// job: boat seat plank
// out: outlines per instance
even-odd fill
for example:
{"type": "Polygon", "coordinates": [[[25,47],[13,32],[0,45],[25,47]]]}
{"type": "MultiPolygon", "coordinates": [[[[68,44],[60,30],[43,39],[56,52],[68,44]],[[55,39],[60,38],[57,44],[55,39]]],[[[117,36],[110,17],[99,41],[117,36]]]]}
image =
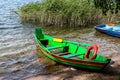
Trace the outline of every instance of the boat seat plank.
{"type": "Polygon", "coordinates": [[[62,48],[66,46],[53,46],[51,47],[47,47],[48,50],[57,49],[58,48],[62,48]]]}
{"type": "Polygon", "coordinates": [[[69,58],[81,55],[79,54],[75,54],[77,53],[73,54],[70,54],[62,56],[62,57],[69,58]]]}

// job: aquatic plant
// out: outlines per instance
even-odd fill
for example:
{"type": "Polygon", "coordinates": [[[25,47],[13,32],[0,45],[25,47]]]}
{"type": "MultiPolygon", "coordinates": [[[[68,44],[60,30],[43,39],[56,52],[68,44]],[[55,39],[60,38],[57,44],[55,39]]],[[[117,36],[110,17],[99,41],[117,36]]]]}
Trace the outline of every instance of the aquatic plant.
{"type": "Polygon", "coordinates": [[[30,3],[21,7],[20,10],[19,14],[21,18],[22,21],[25,22],[30,22],[42,24],[50,26],[50,25],[65,26],[65,25],[68,26],[86,26],[92,24],[101,23],[103,21],[111,21],[111,19],[108,20],[106,19],[112,16],[106,16],[106,18],[103,14],[102,16],[102,11],[99,10],[95,8],[94,3],[93,4],[92,0],[88,1],[89,0],[44,0],[41,2],[30,3]]]}

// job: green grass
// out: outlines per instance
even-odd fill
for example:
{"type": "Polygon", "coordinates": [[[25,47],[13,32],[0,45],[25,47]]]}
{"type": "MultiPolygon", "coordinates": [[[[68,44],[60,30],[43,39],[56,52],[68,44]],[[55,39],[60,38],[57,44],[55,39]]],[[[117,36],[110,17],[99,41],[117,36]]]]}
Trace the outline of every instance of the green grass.
{"type": "Polygon", "coordinates": [[[89,3],[88,0],[44,0],[41,2],[29,3],[29,4],[22,6],[19,10],[19,14],[21,18],[22,21],[25,22],[39,23],[42,24],[47,25],[51,26],[49,25],[66,26],[64,25],[71,26],[85,26],[93,24],[97,24],[100,23],[105,22],[107,23],[112,22],[111,16],[106,16],[102,15],[102,11],[99,10],[95,8],[94,4],[93,4],[92,0],[89,0],[89,3]],[[109,19],[110,17],[110,21],[109,19]]]}

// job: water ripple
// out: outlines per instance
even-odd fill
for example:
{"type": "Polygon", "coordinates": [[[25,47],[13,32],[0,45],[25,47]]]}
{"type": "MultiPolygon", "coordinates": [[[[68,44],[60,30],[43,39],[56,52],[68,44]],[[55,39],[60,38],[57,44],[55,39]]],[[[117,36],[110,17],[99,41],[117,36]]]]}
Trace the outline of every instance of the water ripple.
{"type": "Polygon", "coordinates": [[[27,3],[35,1],[41,1],[39,0],[6,0],[1,0],[0,5],[0,80],[18,80],[22,78],[23,77],[38,73],[39,70],[40,72],[43,68],[41,64],[39,63],[38,62],[33,50],[35,49],[35,44],[33,38],[33,29],[34,27],[27,25],[22,25],[18,15],[11,11],[13,10],[17,10],[17,7],[19,7],[27,3]]]}
{"type": "MultiPolygon", "coordinates": [[[[35,54],[34,51],[36,47],[35,48],[35,43],[33,37],[33,31],[34,27],[29,25],[22,25],[18,16],[10,10],[12,9],[16,10],[19,5],[19,7],[27,3],[34,1],[41,1],[39,0],[1,0],[0,5],[0,80],[18,80],[27,76],[28,76],[39,73],[39,72],[43,70],[44,66],[39,63],[35,54]]],[[[52,27],[44,27],[43,30],[46,33],[55,37],[57,37],[70,40],[72,41],[76,41],[88,43],[92,44],[97,43],[99,47],[99,53],[105,56],[113,54],[119,54],[120,52],[120,39],[118,38],[109,36],[104,34],[98,33],[96,33],[94,29],[79,29],[81,28],[75,29],[56,28],[52,27]]]]}

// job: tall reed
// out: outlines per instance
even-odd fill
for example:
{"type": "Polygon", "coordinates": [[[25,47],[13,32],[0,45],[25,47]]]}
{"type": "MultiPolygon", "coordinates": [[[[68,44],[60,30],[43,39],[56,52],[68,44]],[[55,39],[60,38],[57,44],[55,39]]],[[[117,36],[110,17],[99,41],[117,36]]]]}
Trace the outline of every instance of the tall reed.
{"type": "Polygon", "coordinates": [[[44,0],[41,2],[30,3],[21,7],[20,10],[19,14],[21,18],[22,21],[25,22],[31,22],[36,23],[36,22],[41,24],[48,25],[66,26],[86,26],[91,24],[102,23],[104,21],[106,21],[107,24],[109,22],[108,18],[112,16],[107,16],[105,17],[100,10],[96,9],[92,1],[93,0],[89,0],[89,3],[88,0],[44,0]]]}

